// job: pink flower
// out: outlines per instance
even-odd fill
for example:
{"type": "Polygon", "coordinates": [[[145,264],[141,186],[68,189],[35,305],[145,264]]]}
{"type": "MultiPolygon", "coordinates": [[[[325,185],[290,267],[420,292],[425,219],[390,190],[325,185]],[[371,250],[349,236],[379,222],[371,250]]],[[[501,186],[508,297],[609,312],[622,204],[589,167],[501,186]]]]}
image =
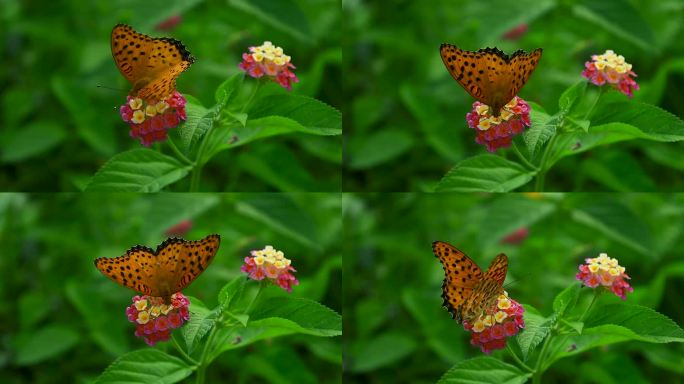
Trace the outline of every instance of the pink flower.
{"type": "Polygon", "coordinates": [[[177,224],[166,230],[165,234],[168,236],[176,236],[181,237],[187,233],[192,227],[192,221],[188,219],[186,219],[181,221],[177,224]]]}
{"type": "Polygon", "coordinates": [[[275,81],[286,89],[291,90],[291,83],[300,81],[292,71],[295,67],[291,62],[291,57],[284,54],[283,49],[273,45],[270,41],[266,41],[260,46],[255,46],[249,47],[249,53],[243,53],[242,57],[243,61],[239,64],[239,68],[248,73],[251,77],[258,78],[266,76],[275,81]]]}
{"type": "Polygon", "coordinates": [[[639,85],[634,81],[633,77],[638,77],[632,70],[632,65],[626,62],[622,55],[616,55],[612,50],[608,50],[600,55],[591,55],[592,61],[585,62],[585,70],[582,72],[582,76],[588,79],[594,84],[601,87],[607,83],[612,87],[623,93],[629,97],[633,97],[633,91],[639,89],[639,85]]]}
{"type": "Polygon", "coordinates": [[[120,107],[120,113],[122,120],[130,125],[130,136],[140,139],[141,143],[145,146],[150,146],[153,142],[162,141],[167,138],[167,131],[179,125],[180,121],[186,119],[185,105],[187,101],[180,93],[175,92],[165,99],[160,101],[152,100],[146,100],[139,98],[127,97],[127,102],[120,107]]]}
{"type": "Polygon", "coordinates": [[[173,15],[156,25],[155,29],[157,30],[164,31],[172,30],[174,28],[182,21],[182,19],[181,15],[173,15]]]}
{"type": "Polygon", "coordinates": [[[523,36],[528,30],[528,25],[525,23],[523,23],[509,30],[503,35],[503,39],[512,40],[516,40],[523,36]]]}
{"type": "Polygon", "coordinates": [[[188,312],[189,301],[182,293],[178,292],[171,296],[171,304],[166,304],[163,298],[144,295],[144,296],[133,296],[133,304],[126,308],[126,313],[128,320],[136,325],[135,336],[143,339],[147,344],[151,346],[160,341],[167,341],[170,337],[170,331],[183,325],[185,321],[189,320],[189,310],[188,312]]]}
{"type": "Polygon", "coordinates": [[[507,235],[499,242],[503,243],[517,245],[521,243],[528,235],[529,231],[527,227],[521,227],[507,235]]]}
{"type": "Polygon", "coordinates": [[[507,338],[514,336],[524,327],[524,323],[523,319],[524,309],[519,303],[514,300],[509,298],[507,292],[504,291],[490,307],[485,309],[482,314],[471,322],[464,320],[463,323],[464,329],[471,333],[471,344],[480,347],[481,351],[488,354],[493,350],[505,348],[507,338]]]}
{"type": "Polygon", "coordinates": [[[247,273],[252,280],[259,280],[268,279],[288,292],[292,292],[292,285],[298,285],[299,283],[292,273],[297,271],[291,265],[291,260],[285,258],[283,252],[278,251],[269,245],[262,250],[255,250],[251,251],[251,256],[245,257],[243,266],[241,267],[241,271],[247,273]]]}
{"type": "Polygon", "coordinates": [[[583,284],[591,288],[596,288],[600,286],[606,287],[623,300],[626,300],[626,292],[632,292],[633,288],[624,279],[631,279],[625,272],[625,268],[619,265],[617,259],[608,257],[606,253],[602,253],[596,258],[589,258],[585,259],[586,264],[579,265],[579,271],[576,275],[576,279],[582,281],[583,284]]]}
{"type": "Polygon", "coordinates": [[[499,116],[495,117],[491,114],[490,107],[478,101],[474,102],[472,111],[467,114],[466,117],[469,127],[477,131],[476,142],[486,146],[489,152],[493,152],[502,147],[509,147],[514,136],[523,132],[523,130],[531,125],[529,114],[530,107],[525,101],[516,95],[512,100],[503,107],[499,116]]]}

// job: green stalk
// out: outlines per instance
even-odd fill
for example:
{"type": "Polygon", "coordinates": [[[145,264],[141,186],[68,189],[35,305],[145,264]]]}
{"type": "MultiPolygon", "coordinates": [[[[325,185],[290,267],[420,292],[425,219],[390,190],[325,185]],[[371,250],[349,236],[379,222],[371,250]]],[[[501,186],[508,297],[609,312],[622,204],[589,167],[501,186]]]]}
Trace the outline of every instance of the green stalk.
{"type": "Polygon", "coordinates": [[[194,163],[185,156],[177,147],[173,141],[169,138],[166,142],[170,145],[169,146],[179,159],[189,165],[193,165],[194,163]]]}
{"type": "Polygon", "coordinates": [[[512,349],[508,343],[507,342],[506,347],[506,348],[515,361],[523,368],[529,372],[533,374],[534,370],[525,364],[517,355],[512,349]]]}

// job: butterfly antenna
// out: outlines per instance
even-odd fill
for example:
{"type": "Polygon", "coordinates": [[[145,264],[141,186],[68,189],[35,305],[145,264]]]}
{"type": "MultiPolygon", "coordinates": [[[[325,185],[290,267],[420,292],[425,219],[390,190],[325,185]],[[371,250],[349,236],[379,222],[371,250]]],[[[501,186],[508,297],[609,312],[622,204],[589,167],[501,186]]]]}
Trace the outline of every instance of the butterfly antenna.
{"type": "Polygon", "coordinates": [[[96,87],[99,88],[115,91],[120,92],[126,93],[129,92],[124,89],[110,87],[101,85],[102,84],[97,84],[96,87]]]}

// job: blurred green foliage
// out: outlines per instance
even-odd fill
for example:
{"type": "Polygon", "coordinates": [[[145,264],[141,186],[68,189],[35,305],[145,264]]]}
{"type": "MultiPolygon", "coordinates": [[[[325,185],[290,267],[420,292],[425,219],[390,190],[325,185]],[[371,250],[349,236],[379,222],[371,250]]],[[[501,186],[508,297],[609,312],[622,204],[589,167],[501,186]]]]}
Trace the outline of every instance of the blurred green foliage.
{"type": "MultiPolygon", "coordinates": [[[[392,194],[345,194],[343,201],[345,274],[354,278],[345,278],[343,315],[344,329],[345,382],[372,383],[396,382],[434,383],[452,366],[469,358],[484,356],[479,349],[468,344],[470,336],[442,306],[441,289],[444,273],[439,261],[431,252],[431,243],[436,240],[447,241],[466,253],[484,269],[500,251],[509,255],[509,267],[506,288],[511,298],[537,309],[545,316],[551,315],[553,298],[570,285],[576,284],[575,275],[584,259],[605,252],[626,267],[634,292],[627,295],[626,303],[650,307],[669,317],[681,327],[684,323],[684,313],[678,296],[684,287],[684,195],[644,194],[417,194],[392,194]],[[519,244],[502,243],[501,239],[521,228],[527,228],[530,234],[519,244]]],[[[682,382],[684,347],[681,343],[659,344],[625,342],[600,347],[558,361],[545,373],[543,382],[621,382],[682,382]]],[[[583,288],[575,311],[580,315],[592,297],[591,289],[583,288]]],[[[621,299],[608,293],[595,305],[598,310],[621,299]]],[[[492,356],[516,365],[505,351],[495,351],[492,356]]]]}
{"type": "MultiPolygon", "coordinates": [[[[580,74],[591,55],[612,49],[632,64],[641,89],[635,92],[634,100],[659,106],[679,117],[684,116],[681,91],[684,58],[682,22],[684,3],[677,0],[652,2],[645,0],[561,0],[480,1],[476,0],[397,1],[392,3],[346,0],[343,4],[344,29],[343,40],[346,103],[343,112],[346,141],[344,191],[431,191],[450,168],[462,160],[487,151],[474,142],[475,132],[467,126],[465,116],[474,101],[449,75],[439,56],[440,43],[451,43],[470,51],[493,45],[510,54],[519,48],[528,51],[541,46],[544,50],[542,60],[519,95],[539,105],[552,115],[558,110],[558,100],[564,90],[581,79],[580,74]],[[525,24],[527,30],[515,38],[505,38],[503,34],[525,24]]],[[[638,191],[680,191],[684,185],[683,143],[659,143],[637,140],[613,144],[564,159],[548,174],[546,190],[557,191],[627,190],[638,191]]],[[[506,150],[504,156],[515,159],[512,151],[506,150]]],[[[532,184],[522,190],[531,190],[532,184]]]]}
{"type": "MultiPolygon", "coordinates": [[[[110,53],[110,33],[116,23],[128,23],[138,31],[156,37],[172,37],[182,41],[197,61],[178,78],[178,88],[182,93],[196,97],[204,105],[213,105],[215,89],[227,78],[240,72],[238,65],[249,46],[258,45],[268,40],[281,47],[292,57],[300,83],[294,85],[293,93],[316,98],[338,109],[342,106],[340,33],[341,13],[339,3],[333,0],[227,1],[136,1],[130,0],[104,1],[62,0],[51,2],[29,2],[10,0],[0,3],[0,50],[3,58],[0,67],[0,86],[2,90],[0,122],[3,128],[0,134],[0,186],[9,191],[75,191],[83,188],[87,181],[110,157],[127,149],[140,148],[140,143],[128,136],[129,128],[120,118],[117,108],[124,102],[130,86],[116,68],[110,53]],[[169,30],[159,30],[158,24],[180,15],[180,22],[169,30]]],[[[269,191],[287,189],[287,182],[276,176],[284,166],[290,174],[305,182],[298,190],[339,190],[342,138],[293,134],[222,152],[204,168],[204,190],[269,191]]],[[[178,142],[178,131],[174,129],[171,138],[178,142]]],[[[181,185],[179,190],[187,190],[187,185],[181,185]]]]}
{"type": "MultiPolygon", "coordinates": [[[[291,296],[316,300],[340,313],[342,276],[340,195],[306,194],[56,194],[46,195],[0,194],[0,239],[4,245],[0,262],[0,296],[5,304],[0,309],[0,331],[3,335],[0,356],[0,383],[21,383],[90,382],[118,357],[130,350],[149,350],[142,340],[134,337],[134,328],[123,313],[135,293],[110,281],[93,266],[96,257],[116,257],[138,244],[154,247],[167,237],[164,231],[185,220],[191,220],[192,228],[183,237],[192,241],[211,233],[221,234],[221,246],[212,264],[184,293],[202,300],[208,307],[216,306],[219,289],[232,279],[241,276],[240,267],[251,249],[260,249],[269,244],[284,252],[296,269],[300,285],[294,287],[291,296]]],[[[341,382],[341,339],[297,335],[264,341],[223,353],[209,368],[207,382],[229,381],[283,383],[341,382]]],[[[156,348],[176,354],[170,343],[160,343],[156,348]]],[[[258,285],[253,281],[247,288],[252,296],[258,285]]],[[[264,293],[281,291],[276,287],[267,287],[264,293]]]]}

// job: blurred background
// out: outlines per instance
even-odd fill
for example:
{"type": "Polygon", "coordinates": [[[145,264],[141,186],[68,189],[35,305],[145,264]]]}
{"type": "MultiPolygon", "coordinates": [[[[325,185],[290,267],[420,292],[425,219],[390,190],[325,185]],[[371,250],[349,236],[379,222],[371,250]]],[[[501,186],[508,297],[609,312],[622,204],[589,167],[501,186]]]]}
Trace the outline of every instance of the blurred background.
{"type": "MultiPolygon", "coordinates": [[[[680,299],[684,284],[684,195],[650,194],[447,194],[345,194],[343,202],[345,235],[344,246],[344,345],[345,383],[385,383],[389,382],[434,383],[453,365],[465,359],[485,355],[469,344],[470,336],[442,306],[441,289],[444,273],[440,261],[432,254],[431,245],[436,239],[449,242],[472,258],[481,268],[486,269],[497,254],[504,251],[510,259],[505,288],[513,299],[537,309],[545,316],[551,315],[553,297],[572,284],[578,284],[574,277],[586,257],[595,257],[604,252],[618,260],[630,277],[634,292],[627,295],[627,303],[651,307],[684,327],[684,312],[680,299]]],[[[661,344],[626,342],[596,348],[556,362],[544,375],[544,383],[628,382],[633,383],[684,382],[684,347],[681,343],[661,344]]],[[[575,311],[583,311],[588,305],[593,293],[584,287],[575,311]]],[[[496,351],[491,355],[515,365],[507,351],[496,351]]],[[[599,303],[621,302],[618,297],[611,294],[601,296],[599,303]]]]}
{"type": "MultiPolygon", "coordinates": [[[[90,383],[120,355],[133,350],[150,348],[134,335],[134,326],[126,320],[125,311],[134,293],[103,276],[94,266],[93,259],[100,257],[119,257],[138,243],[155,249],[166,237],[177,236],[194,241],[212,233],[221,234],[221,246],[211,265],[183,293],[201,299],[209,308],[216,307],[219,289],[232,279],[242,275],[240,267],[250,250],[272,245],[293,262],[300,285],[293,287],[292,296],[316,300],[341,314],[342,262],[340,236],[342,221],[339,195],[307,194],[164,194],[151,195],[129,194],[65,194],[37,195],[0,193],[0,238],[3,248],[0,264],[0,335],[0,383],[90,383]]],[[[294,335],[260,342],[224,353],[208,367],[207,382],[319,383],[341,383],[341,339],[294,335]]],[[[287,294],[278,287],[268,287],[263,294],[287,294]]],[[[170,343],[160,343],[156,347],[177,355],[170,343]]],[[[246,286],[252,296],[259,284],[254,282],[246,286]]]]}
{"type": "MultiPolygon", "coordinates": [[[[155,37],[171,37],[182,41],[196,59],[195,63],[179,77],[177,87],[180,92],[198,98],[206,108],[214,105],[214,90],[228,77],[239,72],[238,64],[249,47],[271,41],[292,57],[300,83],[293,85],[293,93],[317,98],[340,110],[342,104],[340,31],[341,13],[339,2],[332,0],[293,0],[263,1],[230,0],[146,1],[127,0],[107,1],[60,0],[51,2],[8,0],[0,2],[0,87],[2,94],[0,101],[0,189],[7,191],[77,191],[113,154],[142,146],[129,136],[129,127],[121,120],[118,111],[131,87],[115,66],[110,50],[110,32],[116,23],[127,23],[137,31],[155,37]]],[[[207,190],[268,191],[276,190],[339,191],[342,138],[296,134],[271,138],[221,153],[204,168],[203,182],[207,190]]],[[[178,183],[178,190],[187,190],[188,179],[178,183]]],[[[178,140],[177,130],[171,130],[171,137],[178,140]]],[[[250,77],[245,83],[255,82],[250,77]]]]}
{"type": "MultiPolygon", "coordinates": [[[[494,46],[509,54],[519,49],[529,51],[539,47],[544,49],[542,60],[519,95],[525,99],[539,104],[552,114],[558,111],[558,98],[564,90],[582,78],[580,74],[591,55],[612,49],[631,63],[641,89],[635,92],[634,101],[654,104],[680,117],[684,117],[684,104],[680,90],[684,85],[684,54],[682,22],[684,2],[677,0],[653,1],[641,0],[497,0],[485,1],[473,0],[397,1],[392,4],[359,0],[344,0],[343,5],[345,31],[343,35],[345,98],[343,114],[345,136],[344,191],[432,191],[437,182],[458,162],[473,155],[487,153],[484,147],[474,142],[475,132],[467,126],[465,118],[475,100],[451,77],[441,61],[439,47],[441,43],[452,43],[467,51],[494,46]]],[[[637,140],[624,142],[563,159],[548,173],[546,191],[681,191],[684,186],[684,143],[660,143],[637,140]]]]}

